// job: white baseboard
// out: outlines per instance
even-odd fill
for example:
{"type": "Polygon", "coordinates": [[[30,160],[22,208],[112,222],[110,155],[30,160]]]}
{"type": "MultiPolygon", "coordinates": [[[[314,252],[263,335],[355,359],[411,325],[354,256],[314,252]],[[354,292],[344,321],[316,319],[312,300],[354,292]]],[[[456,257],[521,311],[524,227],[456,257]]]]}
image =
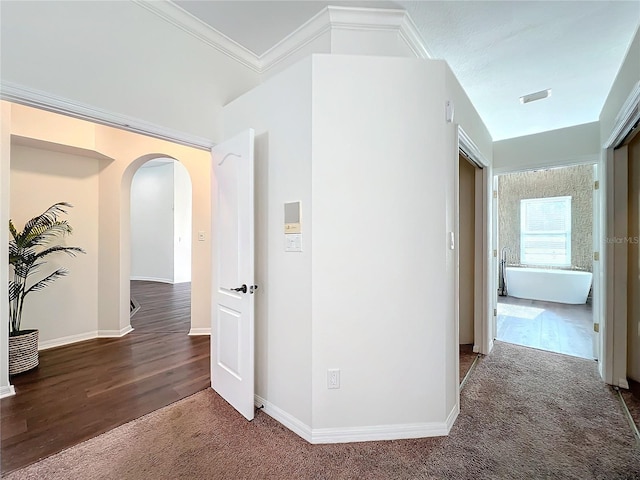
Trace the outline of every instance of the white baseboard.
{"type": "Polygon", "coordinates": [[[172,279],[162,278],[153,277],[139,276],[130,276],[130,280],[137,281],[146,281],[157,282],[161,283],[174,284],[174,282],[172,279]]]}
{"type": "Polygon", "coordinates": [[[258,395],[254,395],[254,402],[257,407],[264,407],[262,411],[273,418],[308,442],[312,443],[312,432],[310,427],[291,415],[267,401],[258,395]]]}
{"type": "Polygon", "coordinates": [[[99,335],[97,331],[91,331],[84,333],[62,337],[50,340],[40,341],[38,345],[38,349],[39,351],[57,347],[62,346],[95,338],[99,335]]]}
{"type": "Polygon", "coordinates": [[[192,336],[207,335],[211,335],[211,328],[196,328],[192,327],[187,335],[192,336]]]}
{"type": "Polygon", "coordinates": [[[15,389],[13,385],[10,385],[6,386],[0,386],[0,398],[10,397],[11,396],[15,395],[15,389]]]}
{"type": "Polygon", "coordinates": [[[426,423],[386,425],[369,426],[361,427],[334,428],[312,429],[312,439],[311,443],[317,444],[391,440],[444,436],[448,434],[449,428],[446,422],[424,422],[426,423]]]}
{"type": "Polygon", "coordinates": [[[263,407],[264,412],[308,442],[314,444],[340,443],[418,438],[448,435],[459,413],[459,405],[455,405],[445,422],[430,422],[422,423],[357,427],[313,429],[296,418],[257,395],[255,395],[254,400],[256,407],[263,407]]]}
{"type": "Polygon", "coordinates": [[[129,325],[120,330],[101,330],[88,332],[39,342],[38,351],[54,348],[92,339],[97,338],[108,338],[121,337],[133,331],[132,327],[129,325]]]}
{"type": "Polygon", "coordinates": [[[629,384],[627,379],[625,378],[620,378],[618,381],[618,385],[620,388],[629,389],[629,384]]]}
{"type": "Polygon", "coordinates": [[[445,424],[446,422],[447,435],[448,435],[456,420],[458,416],[460,411],[460,406],[458,401],[454,406],[447,418],[445,424]]]}
{"type": "Polygon", "coordinates": [[[472,350],[473,353],[479,353],[480,351],[480,349],[478,345],[474,344],[472,350]]]}
{"type": "Polygon", "coordinates": [[[98,330],[97,335],[98,338],[106,338],[121,337],[129,333],[134,330],[130,324],[120,330],[98,330]]]}

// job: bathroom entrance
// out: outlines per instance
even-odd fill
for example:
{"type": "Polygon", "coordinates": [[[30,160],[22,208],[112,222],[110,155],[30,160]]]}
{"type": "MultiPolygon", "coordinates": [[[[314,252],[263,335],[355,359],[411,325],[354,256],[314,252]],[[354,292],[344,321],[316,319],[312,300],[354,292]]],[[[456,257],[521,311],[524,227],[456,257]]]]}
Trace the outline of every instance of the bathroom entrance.
{"type": "Polygon", "coordinates": [[[498,271],[497,340],[590,359],[597,357],[594,347],[593,298],[592,292],[593,274],[594,188],[596,165],[587,164],[503,174],[498,176],[497,199],[499,267],[498,271]]]}

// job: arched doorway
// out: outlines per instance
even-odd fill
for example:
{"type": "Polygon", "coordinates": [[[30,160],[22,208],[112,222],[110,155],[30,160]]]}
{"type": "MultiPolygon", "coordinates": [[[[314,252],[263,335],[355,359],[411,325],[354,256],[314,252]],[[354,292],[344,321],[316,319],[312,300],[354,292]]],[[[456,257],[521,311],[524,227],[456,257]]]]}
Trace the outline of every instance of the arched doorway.
{"type": "Polygon", "coordinates": [[[188,171],[181,163],[171,158],[156,158],[147,161],[139,167],[133,176],[130,193],[130,234],[131,324],[134,329],[150,332],[173,332],[188,333],[191,329],[191,252],[192,230],[192,186],[188,171]],[[134,317],[142,305],[144,309],[140,316],[134,317]]]}

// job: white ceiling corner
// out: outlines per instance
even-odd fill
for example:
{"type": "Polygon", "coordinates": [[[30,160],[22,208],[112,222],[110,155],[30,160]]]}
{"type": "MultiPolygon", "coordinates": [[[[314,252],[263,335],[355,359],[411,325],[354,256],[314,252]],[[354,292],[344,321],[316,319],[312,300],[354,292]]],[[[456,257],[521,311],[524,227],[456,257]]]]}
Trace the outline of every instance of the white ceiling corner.
{"type": "Polygon", "coordinates": [[[494,140],[499,140],[596,121],[631,41],[640,23],[640,4],[637,0],[547,1],[437,1],[288,1],[178,0],[162,2],[136,1],[177,26],[257,71],[264,72],[291,54],[293,49],[311,41],[328,28],[391,28],[390,24],[402,18],[399,35],[419,58],[437,58],[446,60],[487,126],[494,140]],[[525,105],[520,104],[518,97],[549,88],[553,89],[553,97],[525,105]],[[384,14],[374,14],[372,10],[387,10],[384,14]]]}

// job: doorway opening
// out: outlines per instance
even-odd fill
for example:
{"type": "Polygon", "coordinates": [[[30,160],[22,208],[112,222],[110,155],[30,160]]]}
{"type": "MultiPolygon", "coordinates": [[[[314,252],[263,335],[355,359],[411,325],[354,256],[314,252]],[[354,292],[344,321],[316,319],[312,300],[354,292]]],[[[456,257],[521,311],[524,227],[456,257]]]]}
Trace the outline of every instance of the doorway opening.
{"type": "Polygon", "coordinates": [[[478,356],[489,354],[493,346],[494,330],[490,313],[494,307],[494,300],[491,296],[493,278],[491,274],[493,262],[489,255],[489,246],[491,241],[490,214],[491,203],[490,198],[491,184],[490,165],[477,146],[462,127],[458,126],[456,151],[458,155],[456,166],[455,203],[455,230],[450,247],[455,250],[455,295],[456,346],[458,353],[458,364],[459,384],[461,390],[472,371],[478,356]]]}
{"type": "Polygon", "coordinates": [[[476,258],[477,233],[476,222],[476,171],[478,167],[460,150],[458,161],[459,165],[458,174],[458,213],[459,217],[458,236],[458,292],[458,308],[459,328],[458,332],[459,348],[459,381],[461,385],[470,371],[478,355],[478,349],[475,345],[475,329],[476,323],[481,321],[476,315],[476,258]]]}
{"type": "Polygon", "coordinates": [[[141,165],[134,175],[131,183],[130,204],[130,235],[131,249],[130,270],[131,324],[136,332],[155,333],[189,333],[191,326],[191,286],[192,186],[188,171],[181,163],[171,158],[155,158],[141,165]],[[154,310],[144,315],[135,315],[141,306],[146,310],[154,310]]]}
{"type": "Polygon", "coordinates": [[[596,164],[586,164],[504,174],[498,176],[497,187],[498,254],[499,258],[496,338],[502,341],[589,359],[596,358],[594,330],[594,317],[592,312],[594,263],[593,257],[595,192],[593,179],[597,178],[596,164]]]}
{"type": "MultiPolygon", "coordinates": [[[[50,342],[40,353],[39,368],[11,378],[17,394],[3,399],[2,437],[21,440],[2,443],[2,471],[9,472],[160,408],[210,386],[210,345],[207,328],[191,328],[190,334],[158,335],[143,334],[141,329],[131,332],[129,301],[131,240],[129,215],[132,177],[141,165],[151,159],[170,156],[172,164],[187,167],[194,184],[187,197],[205,198],[209,188],[210,156],[209,152],[21,105],[12,104],[10,121],[30,126],[15,141],[12,137],[10,156],[13,195],[19,198],[12,205],[24,205],[26,200],[39,202],[51,195],[56,201],[63,192],[63,199],[74,204],[74,223],[77,243],[87,250],[87,269],[76,268],[65,283],[58,284],[72,296],[64,315],[56,315],[57,323],[50,342]],[[59,121],[60,128],[48,128],[47,136],[42,137],[41,124],[49,127],[59,121]],[[35,426],[25,433],[23,425],[35,426]],[[20,181],[30,188],[20,189],[20,181]],[[174,162],[179,157],[184,163],[174,162]],[[76,132],[72,137],[66,131],[76,132]]],[[[208,287],[210,255],[208,248],[194,248],[192,290],[170,314],[187,318],[198,327],[197,319],[208,319],[208,287]]],[[[204,235],[194,247],[206,247],[210,230],[208,202],[197,202],[188,217],[204,235]]],[[[135,314],[137,319],[159,313],[142,309],[135,314]]],[[[163,295],[154,294],[153,303],[166,300],[163,295]]],[[[162,286],[192,285],[153,282],[162,286]]]]}

